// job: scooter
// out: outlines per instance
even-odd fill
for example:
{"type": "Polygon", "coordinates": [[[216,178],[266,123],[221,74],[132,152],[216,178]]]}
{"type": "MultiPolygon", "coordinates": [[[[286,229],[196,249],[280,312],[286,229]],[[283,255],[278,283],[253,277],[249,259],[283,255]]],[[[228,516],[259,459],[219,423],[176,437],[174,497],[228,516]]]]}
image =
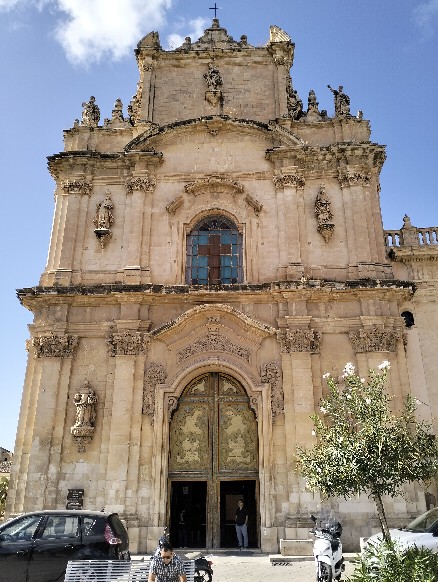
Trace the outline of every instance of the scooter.
{"type": "Polygon", "coordinates": [[[342,526],[340,522],[331,519],[326,523],[317,525],[317,518],[312,514],[310,517],[315,524],[314,528],[310,531],[315,537],[313,548],[316,570],[316,578],[317,582],[331,582],[334,580],[340,581],[342,573],[345,569],[344,559],[342,553],[342,544],[340,539],[342,532],[342,526]]]}
{"type": "MultiPolygon", "coordinates": [[[[213,574],[212,561],[208,560],[205,556],[202,555],[194,560],[195,566],[194,578],[194,582],[212,582],[213,574]]],[[[168,530],[167,525],[163,531],[163,535],[159,539],[158,545],[154,553],[153,557],[159,555],[164,544],[170,542],[168,530]]]]}

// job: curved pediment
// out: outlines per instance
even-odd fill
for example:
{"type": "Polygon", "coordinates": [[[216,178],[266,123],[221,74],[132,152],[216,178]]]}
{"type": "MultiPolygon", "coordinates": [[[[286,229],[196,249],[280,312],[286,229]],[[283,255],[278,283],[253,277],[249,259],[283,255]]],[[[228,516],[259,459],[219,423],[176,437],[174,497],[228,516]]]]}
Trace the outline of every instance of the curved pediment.
{"type": "Polygon", "coordinates": [[[179,121],[162,126],[151,124],[148,129],[129,142],[124,148],[125,152],[140,151],[149,151],[157,147],[157,143],[171,139],[175,139],[175,133],[191,133],[201,130],[205,131],[213,135],[217,135],[220,131],[231,131],[241,133],[263,133],[265,138],[269,137],[277,142],[278,145],[288,147],[305,146],[303,140],[291,132],[275,122],[271,122],[267,124],[258,121],[245,119],[234,119],[227,116],[207,116],[194,119],[179,121]]]}
{"type": "Polygon", "coordinates": [[[235,330],[239,330],[239,334],[244,334],[260,341],[265,338],[270,336],[275,335],[276,331],[273,327],[258,321],[246,315],[237,309],[225,304],[204,304],[190,309],[177,318],[172,320],[161,326],[151,331],[151,337],[164,341],[167,343],[172,343],[172,337],[189,332],[188,328],[197,329],[204,326],[208,328],[210,326],[225,326],[235,330]]]}

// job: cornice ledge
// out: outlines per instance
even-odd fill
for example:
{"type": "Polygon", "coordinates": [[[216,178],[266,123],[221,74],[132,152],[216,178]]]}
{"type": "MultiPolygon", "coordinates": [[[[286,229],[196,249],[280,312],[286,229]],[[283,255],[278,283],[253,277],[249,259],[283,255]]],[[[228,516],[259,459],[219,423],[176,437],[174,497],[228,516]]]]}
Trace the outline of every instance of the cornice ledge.
{"type": "Polygon", "coordinates": [[[258,321],[252,318],[231,306],[224,304],[203,304],[188,310],[180,316],[151,331],[150,336],[156,338],[163,338],[168,335],[172,335],[177,327],[183,327],[191,319],[201,317],[217,317],[222,314],[226,314],[241,321],[254,333],[263,337],[267,337],[276,334],[276,329],[269,325],[258,321]]]}
{"type": "Polygon", "coordinates": [[[434,261],[438,261],[438,245],[425,245],[423,246],[413,246],[395,247],[391,247],[388,253],[389,258],[393,261],[398,262],[407,263],[411,262],[434,261]]]}

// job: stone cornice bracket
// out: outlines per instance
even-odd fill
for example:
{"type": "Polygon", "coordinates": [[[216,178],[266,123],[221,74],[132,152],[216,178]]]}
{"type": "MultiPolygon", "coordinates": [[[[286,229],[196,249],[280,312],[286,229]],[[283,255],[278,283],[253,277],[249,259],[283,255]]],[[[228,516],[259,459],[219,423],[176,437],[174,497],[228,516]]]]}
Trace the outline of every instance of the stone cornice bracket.
{"type": "Polygon", "coordinates": [[[154,417],[155,405],[155,390],[157,384],[163,384],[166,378],[166,373],[165,368],[161,364],[151,363],[147,368],[145,372],[143,395],[143,402],[142,413],[152,418],[154,417]]]}
{"type": "Polygon", "coordinates": [[[340,184],[343,189],[345,187],[361,185],[366,187],[370,186],[371,180],[371,173],[365,171],[343,170],[340,169],[338,172],[338,179],[340,184]]]}
{"type": "Polygon", "coordinates": [[[261,382],[270,384],[271,388],[271,406],[273,421],[280,414],[284,413],[284,394],[281,379],[281,372],[279,367],[274,361],[261,366],[260,378],[261,377],[261,382]]]}
{"type": "Polygon", "coordinates": [[[248,194],[247,194],[244,199],[247,204],[251,207],[252,207],[256,216],[258,217],[263,207],[263,205],[254,198],[248,194]]]}
{"type": "Polygon", "coordinates": [[[180,195],[174,199],[171,203],[166,206],[166,210],[169,214],[174,215],[175,215],[176,211],[183,205],[184,201],[184,196],[180,195]]]}
{"type": "Polygon", "coordinates": [[[88,182],[81,180],[67,180],[61,182],[61,187],[65,195],[74,194],[86,195],[90,195],[92,191],[92,185],[88,182]]]}
{"type": "Polygon", "coordinates": [[[315,201],[315,213],[317,221],[317,230],[323,237],[327,244],[330,239],[335,229],[335,225],[333,222],[333,214],[331,210],[331,202],[325,190],[325,186],[321,185],[315,201]]]}
{"type": "Polygon", "coordinates": [[[286,330],[282,329],[277,331],[277,340],[279,341],[281,353],[307,352],[314,353],[320,353],[320,346],[323,334],[312,329],[306,329],[286,330]]]}
{"type": "Polygon", "coordinates": [[[283,189],[284,187],[291,186],[301,189],[303,189],[305,185],[305,179],[298,173],[294,173],[292,174],[281,174],[274,176],[273,181],[276,189],[283,189]]]}
{"type": "Polygon", "coordinates": [[[139,191],[148,192],[152,192],[156,185],[156,181],[155,177],[151,176],[144,176],[142,177],[138,176],[136,177],[132,177],[127,179],[125,183],[126,188],[128,194],[132,194],[135,190],[139,191]]]}
{"type": "Polygon", "coordinates": [[[349,334],[350,340],[356,353],[375,352],[396,352],[398,342],[402,337],[402,332],[399,330],[387,330],[376,327],[369,329],[363,329],[356,331],[350,331],[349,334]]]}
{"type": "Polygon", "coordinates": [[[192,344],[181,350],[177,354],[177,362],[178,364],[187,359],[200,353],[211,352],[225,352],[241,358],[248,362],[250,361],[251,353],[249,349],[231,342],[229,338],[221,334],[218,329],[210,329],[208,333],[196,341],[192,344]]]}
{"type": "Polygon", "coordinates": [[[34,336],[31,342],[37,358],[46,357],[59,357],[64,358],[73,357],[76,349],[79,343],[79,339],[78,336],[68,335],[56,335],[52,333],[49,335],[34,336]]]}
{"type": "Polygon", "coordinates": [[[134,356],[146,354],[150,339],[149,334],[138,332],[132,332],[128,330],[123,333],[118,333],[110,335],[107,339],[106,342],[109,348],[109,355],[112,357],[122,355],[124,356],[129,355],[134,355],[134,356]]]}
{"type": "Polygon", "coordinates": [[[238,182],[216,175],[212,175],[207,178],[188,183],[184,188],[186,193],[192,194],[195,196],[205,192],[213,192],[222,194],[229,193],[233,195],[238,194],[244,194],[244,186],[238,182]]]}

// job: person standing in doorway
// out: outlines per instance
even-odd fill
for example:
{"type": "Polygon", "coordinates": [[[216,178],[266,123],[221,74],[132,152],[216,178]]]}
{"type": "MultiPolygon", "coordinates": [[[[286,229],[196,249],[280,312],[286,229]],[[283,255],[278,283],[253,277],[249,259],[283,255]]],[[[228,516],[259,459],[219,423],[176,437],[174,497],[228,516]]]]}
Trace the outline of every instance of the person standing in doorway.
{"type": "Polygon", "coordinates": [[[159,554],[154,556],[151,562],[148,580],[148,582],[186,582],[186,577],[182,560],[173,552],[173,547],[168,543],[164,543],[162,546],[159,554]]]}
{"type": "Polygon", "coordinates": [[[246,549],[248,546],[248,534],[247,530],[248,518],[248,510],[244,506],[243,499],[238,499],[238,506],[235,515],[235,524],[239,548],[242,549],[242,547],[246,549]]]}

